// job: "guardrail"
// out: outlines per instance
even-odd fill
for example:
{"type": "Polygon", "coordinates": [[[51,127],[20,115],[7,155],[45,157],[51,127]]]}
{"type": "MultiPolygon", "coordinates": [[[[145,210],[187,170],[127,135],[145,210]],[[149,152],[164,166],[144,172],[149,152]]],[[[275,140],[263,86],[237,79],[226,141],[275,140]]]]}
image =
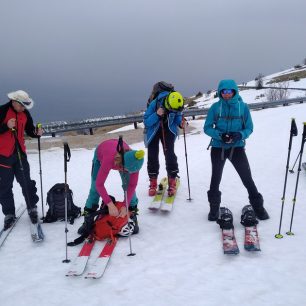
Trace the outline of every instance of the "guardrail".
{"type": "MultiPolygon", "coordinates": [[[[82,121],[69,122],[61,121],[43,125],[44,133],[46,135],[51,135],[55,138],[55,134],[64,132],[84,130],[88,130],[92,136],[94,128],[104,127],[108,126],[129,124],[133,123],[135,128],[137,128],[137,123],[143,122],[143,113],[136,115],[119,116],[82,120],[82,121]]],[[[260,102],[248,104],[250,109],[262,109],[275,107],[280,106],[286,106],[290,104],[300,103],[304,103],[306,101],[306,97],[297,98],[289,99],[267,102],[260,102]]],[[[208,108],[192,108],[184,110],[184,116],[187,117],[204,116],[208,113],[208,108]]]]}

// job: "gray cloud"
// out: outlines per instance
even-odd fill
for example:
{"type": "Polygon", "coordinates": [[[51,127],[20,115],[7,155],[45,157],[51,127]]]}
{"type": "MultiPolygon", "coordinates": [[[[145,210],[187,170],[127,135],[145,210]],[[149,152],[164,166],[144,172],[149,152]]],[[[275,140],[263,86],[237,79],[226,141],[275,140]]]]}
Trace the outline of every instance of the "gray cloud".
{"type": "Polygon", "coordinates": [[[32,114],[44,121],[87,118],[112,114],[120,114],[143,109],[148,95],[154,82],[162,80],[173,82],[178,90],[187,96],[216,87],[219,79],[231,77],[238,82],[251,80],[259,73],[268,74],[276,72],[302,62],[306,55],[306,41],[303,34],[306,24],[305,12],[306,2],[302,0],[283,1],[275,0],[244,1],[240,0],[227,1],[177,0],[157,0],[153,1],[135,0],[102,1],[96,0],[58,0],[50,1],[28,0],[10,0],[0,4],[0,36],[1,44],[0,69],[0,102],[6,102],[6,93],[16,89],[26,89],[37,103],[32,114]]]}

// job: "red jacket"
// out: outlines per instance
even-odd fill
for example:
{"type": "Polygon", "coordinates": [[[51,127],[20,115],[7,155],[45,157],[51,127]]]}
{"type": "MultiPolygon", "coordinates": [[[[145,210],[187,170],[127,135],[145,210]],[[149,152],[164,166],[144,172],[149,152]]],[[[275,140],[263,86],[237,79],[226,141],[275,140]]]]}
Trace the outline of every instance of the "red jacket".
{"type": "Polygon", "coordinates": [[[7,157],[11,156],[15,149],[15,138],[12,131],[7,127],[7,121],[15,117],[16,121],[16,128],[17,138],[21,149],[25,154],[26,151],[24,135],[25,131],[28,136],[36,138],[39,137],[35,133],[35,129],[32,118],[27,110],[23,112],[17,113],[12,106],[11,102],[10,102],[0,107],[0,155],[7,157]]]}

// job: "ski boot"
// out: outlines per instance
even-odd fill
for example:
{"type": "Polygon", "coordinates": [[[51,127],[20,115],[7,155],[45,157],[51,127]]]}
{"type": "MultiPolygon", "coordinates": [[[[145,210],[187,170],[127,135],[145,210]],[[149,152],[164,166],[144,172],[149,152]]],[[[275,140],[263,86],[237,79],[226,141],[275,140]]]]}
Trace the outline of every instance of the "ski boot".
{"type": "Polygon", "coordinates": [[[4,231],[8,229],[12,226],[16,219],[15,215],[11,214],[9,214],[5,216],[4,221],[4,225],[3,229],[4,231]]]}
{"type": "Polygon", "coordinates": [[[220,191],[216,192],[207,191],[208,199],[208,200],[210,204],[210,211],[208,215],[208,220],[211,221],[217,221],[219,217],[219,209],[221,201],[221,193],[220,191]]]}
{"type": "Polygon", "coordinates": [[[259,192],[258,195],[255,197],[249,197],[249,199],[250,203],[253,208],[257,218],[260,220],[266,220],[270,218],[269,215],[263,205],[264,201],[262,196],[259,192]]]}
{"type": "Polygon", "coordinates": [[[30,218],[32,224],[37,224],[38,222],[38,217],[37,208],[35,207],[28,209],[28,214],[30,218]]]}
{"type": "Polygon", "coordinates": [[[157,191],[157,178],[150,178],[150,182],[148,194],[150,195],[148,196],[155,196],[157,191]]]}
{"type": "Polygon", "coordinates": [[[175,195],[176,193],[176,177],[168,177],[168,196],[170,197],[175,195]]]}
{"type": "Polygon", "coordinates": [[[91,227],[91,223],[93,226],[94,214],[99,206],[97,205],[95,205],[91,208],[89,208],[85,207],[84,210],[83,214],[84,218],[84,221],[80,228],[79,228],[77,232],[80,236],[81,235],[89,234],[91,227]]]}

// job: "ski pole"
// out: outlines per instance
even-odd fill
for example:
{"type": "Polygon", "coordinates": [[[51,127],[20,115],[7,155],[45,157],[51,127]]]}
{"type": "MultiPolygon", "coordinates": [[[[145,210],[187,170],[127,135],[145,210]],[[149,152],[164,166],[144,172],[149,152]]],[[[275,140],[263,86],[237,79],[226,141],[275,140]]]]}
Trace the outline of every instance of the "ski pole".
{"type": "Polygon", "coordinates": [[[292,168],[292,169],[289,170],[290,173],[294,173],[294,170],[293,170],[300,155],[300,152],[299,152],[292,168]]]}
{"type": "Polygon", "coordinates": [[[277,239],[283,238],[283,235],[281,235],[281,227],[282,223],[283,211],[285,199],[286,187],[287,183],[287,179],[289,164],[291,151],[292,145],[292,140],[294,136],[297,136],[298,132],[295,120],[296,119],[292,118],[291,123],[290,135],[289,140],[288,153],[286,167],[286,171],[284,185],[282,199],[281,211],[280,218],[279,229],[278,234],[275,235],[275,238],[279,238],[277,239]]]}
{"type": "Polygon", "coordinates": [[[301,170],[301,166],[303,151],[306,138],[306,122],[302,123],[304,124],[302,138],[301,145],[299,162],[298,166],[298,170],[296,182],[295,191],[294,196],[292,201],[293,201],[292,211],[290,225],[289,231],[285,234],[290,235],[294,235],[294,233],[292,231],[292,227],[294,212],[296,201],[297,190],[298,188],[299,178],[301,170]]]}
{"type": "Polygon", "coordinates": [[[69,162],[71,157],[71,154],[69,146],[67,142],[65,142],[63,143],[64,147],[64,166],[65,184],[65,248],[66,258],[61,262],[65,263],[69,263],[70,261],[68,258],[68,238],[67,240],[68,228],[67,224],[68,214],[67,210],[68,208],[68,201],[67,196],[68,192],[67,179],[67,162],[69,162]]]}
{"type": "MultiPolygon", "coordinates": [[[[41,140],[40,142],[41,136],[40,136],[36,139],[38,139],[38,144],[39,160],[39,169],[40,179],[41,195],[42,214],[42,219],[44,219],[44,206],[43,191],[42,174],[41,157],[41,140]]],[[[42,124],[40,123],[38,123],[37,126],[38,129],[42,127],[42,124]]]]}
{"type": "Polygon", "coordinates": [[[188,124],[184,117],[183,116],[183,121],[182,119],[183,125],[183,132],[184,140],[185,156],[186,164],[187,176],[188,188],[189,198],[186,200],[190,201],[192,200],[190,194],[190,190],[189,173],[188,161],[187,152],[186,140],[185,125],[185,120],[187,125],[188,124]]]}
{"type": "Polygon", "coordinates": [[[128,239],[129,237],[129,243],[130,253],[126,256],[134,256],[137,254],[132,252],[132,247],[131,230],[129,220],[129,207],[127,197],[127,174],[128,173],[124,172],[125,168],[124,157],[124,153],[123,140],[122,135],[119,135],[119,138],[117,146],[117,152],[121,155],[123,172],[123,178],[124,182],[123,182],[125,198],[125,203],[127,215],[127,221],[129,232],[128,239]]]}

